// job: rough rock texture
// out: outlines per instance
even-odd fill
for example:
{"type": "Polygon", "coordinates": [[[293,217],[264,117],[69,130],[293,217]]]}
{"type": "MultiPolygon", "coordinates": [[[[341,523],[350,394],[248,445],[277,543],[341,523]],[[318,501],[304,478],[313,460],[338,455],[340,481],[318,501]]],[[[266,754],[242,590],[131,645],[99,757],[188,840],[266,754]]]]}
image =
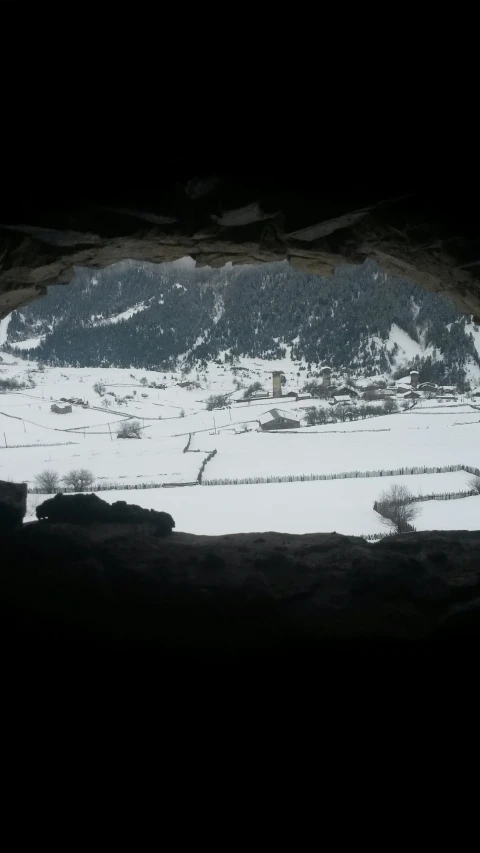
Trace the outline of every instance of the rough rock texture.
{"type": "MultiPolygon", "coordinates": [[[[321,21],[324,37],[319,57],[318,31],[301,5],[287,14],[258,16],[234,14],[235,26],[230,26],[216,2],[189,12],[187,28],[183,7],[169,9],[160,76],[153,27],[148,26],[142,10],[123,17],[120,11],[97,26],[97,39],[104,44],[103,62],[69,64],[66,96],[55,88],[58,13],[55,6],[29,11],[27,29],[21,4],[5,4],[4,32],[22,32],[27,89],[20,74],[13,75],[2,105],[8,132],[2,137],[0,213],[0,315],[40,294],[47,283],[67,283],[76,264],[98,267],[126,258],[163,261],[191,254],[200,263],[218,265],[226,261],[255,263],[287,257],[293,265],[325,274],[336,264],[373,257],[389,271],[410,277],[429,289],[451,291],[461,309],[480,318],[479,176],[476,137],[469,130],[476,97],[476,20],[465,11],[418,16],[415,10],[396,9],[388,39],[377,36],[383,25],[375,2],[345,12],[341,4],[332,4],[321,21]],[[115,45],[128,40],[131,60],[120,70],[115,45]],[[460,55],[445,63],[445,43],[453,46],[460,55]],[[206,51],[214,32],[219,32],[218,50],[206,51]],[[182,57],[178,56],[177,32],[182,31],[182,57]],[[117,82],[112,86],[112,65],[116,66],[117,82]],[[111,26],[119,29],[112,40],[111,26]]],[[[80,55],[91,36],[91,18],[79,14],[69,33],[69,50],[80,55]]],[[[4,44],[5,75],[17,62],[14,42],[4,44]]]]}
{"type": "Polygon", "coordinates": [[[260,178],[239,187],[238,183],[218,176],[201,196],[192,195],[191,180],[186,180],[174,191],[167,181],[158,192],[158,199],[146,210],[93,205],[52,212],[27,208],[18,212],[23,219],[0,224],[0,319],[13,309],[44,294],[46,285],[68,283],[76,266],[100,268],[127,258],[160,263],[191,255],[199,265],[221,266],[227,262],[256,264],[287,259],[293,267],[328,276],[342,263],[362,263],[367,257],[375,259],[386,272],[413,280],[430,291],[450,293],[461,310],[480,319],[480,249],[476,230],[470,235],[471,223],[460,223],[451,217],[452,198],[439,199],[414,191],[405,197],[385,199],[380,191],[362,191],[345,198],[319,196],[312,201],[307,192],[317,183],[315,174],[305,186],[300,179],[294,193],[286,182],[275,191],[260,178]],[[74,232],[69,226],[72,221],[78,228],[74,232]],[[220,217],[214,211],[224,211],[220,217]]]}
{"type": "Polygon", "coordinates": [[[351,652],[363,648],[383,651],[391,647],[441,646],[445,640],[480,640],[480,532],[437,532],[408,534],[369,545],[359,538],[335,534],[293,535],[266,533],[209,537],[178,533],[160,540],[149,525],[90,524],[80,525],[34,522],[11,534],[4,546],[0,593],[5,615],[3,627],[19,647],[43,643],[54,648],[56,655],[102,649],[120,652],[135,649],[167,657],[183,656],[205,660],[264,654],[316,654],[342,646],[351,652]]]}
{"type": "Polygon", "coordinates": [[[27,487],[26,483],[14,483],[7,481],[0,480],[0,533],[4,530],[9,530],[22,523],[24,517],[26,513],[27,487]]]}
{"type": "Polygon", "coordinates": [[[157,536],[164,536],[170,534],[175,526],[175,522],[170,514],[156,510],[143,508],[138,505],[128,503],[124,501],[116,501],[111,505],[94,494],[82,494],[70,495],[58,494],[52,498],[45,501],[36,508],[36,515],[39,520],[77,524],[108,523],[126,524],[139,523],[152,525],[157,536]]]}

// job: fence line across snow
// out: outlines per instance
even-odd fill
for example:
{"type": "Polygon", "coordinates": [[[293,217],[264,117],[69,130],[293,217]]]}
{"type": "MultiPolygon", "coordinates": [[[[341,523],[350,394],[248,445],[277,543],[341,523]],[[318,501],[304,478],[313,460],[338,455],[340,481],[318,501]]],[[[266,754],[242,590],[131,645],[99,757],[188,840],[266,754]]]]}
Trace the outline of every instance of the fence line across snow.
{"type": "Polygon", "coordinates": [[[70,442],[44,443],[18,444],[11,445],[10,443],[6,448],[4,445],[0,446],[0,450],[11,449],[15,449],[37,447],[53,447],[73,445],[78,446],[79,442],[68,441],[70,442]]]}
{"type": "MultiPolygon", "coordinates": [[[[199,485],[197,480],[188,482],[176,482],[170,483],[150,482],[135,484],[128,484],[112,483],[96,484],[83,490],[86,493],[90,493],[107,491],[141,490],[150,489],[171,488],[193,486],[199,485]]],[[[29,487],[27,493],[34,494],[45,494],[44,490],[33,487],[29,487]]],[[[62,488],[61,493],[75,493],[75,490],[71,488],[62,488]]]]}
{"type": "Polygon", "coordinates": [[[201,485],[204,471],[207,464],[217,453],[217,449],[215,449],[209,453],[203,461],[198,474],[197,479],[198,484],[201,485]]]}
{"type": "MultiPolygon", "coordinates": [[[[480,496],[478,489],[472,489],[456,492],[431,493],[426,495],[412,495],[405,499],[402,503],[405,504],[430,501],[434,500],[438,501],[453,500],[475,496],[480,496]]],[[[375,501],[373,505],[374,511],[379,512],[378,507],[381,503],[380,501],[375,501]]]]}
{"type": "Polygon", "coordinates": [[[480,469],[460,464],[455,465],[402,467],[394,469],[365,471],[342,472],[328,474],[286,475],[281,476],[273,475],[265,477],[225,478],[206,479],[201,482],[203,486],[225,485],[267,484],[274,483],[304,482],[346,479],[379,478],[377,477],[448,473],[463,470],[480,477],[480,469]]]}

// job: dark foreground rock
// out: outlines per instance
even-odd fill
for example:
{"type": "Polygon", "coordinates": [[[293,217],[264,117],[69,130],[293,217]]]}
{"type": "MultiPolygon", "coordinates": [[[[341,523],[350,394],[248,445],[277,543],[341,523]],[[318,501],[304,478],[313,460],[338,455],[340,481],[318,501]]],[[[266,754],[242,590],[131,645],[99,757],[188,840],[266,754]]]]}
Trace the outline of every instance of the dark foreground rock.
{"type": "Polygon", "coordinates": [[[21,524],[26,513],[27,484],[23,483],[16,483],[0,480],[0,533],[2,529],[12,530],[17,525],[21,524]]]}
{"type": "Polygon", "coordinates": [[[480,637],[480,532],[411,533],[370,545],[360,538],[332,534],[298,535],[263,533],[209,537],[178,533],[159,539],[150,524],[74,523],[32,522],[6,538],[1,575],[2,625],[10,646],[37,650],[45,646],[50,657],[106,649],[121,654],[134,650],[142,661],[147,651],[157,658],[188,657],[203,661],[248,656],[257,661],[264,655],[300,655],[303,661],[312,655],[322,668],[338,648],[350,655],[414,648],[451,648],[452,641],[461,640],[473,651],[480,637]]]}
{"type": "Polygon", "coordinates": [[[75,524],[110,523],[118,523],[122,524],[141,523],[154,525],[157,537],[170,534],[175,526],[175,522],[170,514],[145,508],[122,501],[117,501],[110,505],[95,494],[84,494],[70,495],[58,494],[54,498],[48,499],[36,508],[36,513],[38,520],[47,520],[51,522],[65,522],[75,524]]]}

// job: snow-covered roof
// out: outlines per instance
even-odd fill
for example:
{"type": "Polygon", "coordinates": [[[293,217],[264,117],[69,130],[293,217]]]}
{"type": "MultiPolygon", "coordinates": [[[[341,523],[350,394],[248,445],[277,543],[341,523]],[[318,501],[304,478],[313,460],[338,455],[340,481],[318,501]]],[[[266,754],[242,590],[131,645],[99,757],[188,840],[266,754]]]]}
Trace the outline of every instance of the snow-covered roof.
{"type": "Polygon", "coordinates": [[[260,424],[263,424],[280,419],[295,420],[299,420],[293,416],[293,414],[289,412],[275,408],[273,408],[267,412],[260,415],[259,420],[260,424]]]}
{"type": "Polygon", "coordinates": [[[349,395],[339,395],[335,396],[334,394],[334,399],[336,403],[341,402],[351,402],[351,399],[349,395]]]}

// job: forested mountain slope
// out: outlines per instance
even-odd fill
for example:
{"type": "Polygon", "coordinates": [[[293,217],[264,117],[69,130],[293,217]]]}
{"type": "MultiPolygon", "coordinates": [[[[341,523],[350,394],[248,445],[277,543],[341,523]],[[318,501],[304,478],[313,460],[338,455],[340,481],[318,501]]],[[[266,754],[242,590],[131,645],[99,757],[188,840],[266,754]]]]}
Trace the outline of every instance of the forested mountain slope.
{"type": "Polygon", "coordinates": [[[314,364],[325,364],[360,375],[382,372],[395,376],[414,366],[421,368],[422,379],[459,383],[480,378],[480,331],[446,298],[431,294],[410,283],[385,276],[373,263],[339,268],[331,279],[295,272],[286,263],[215,270],[209,268],[195,269],[193,262],[167,266],[124,262],[100,271],[78,270],[72,283],[67,287],[53,286],[46,297],[13,314],[8,325],[6,347],[32,347],[28,355],[50,364],[94,367],[103,365],[165,369],[180,358],[192,362],[212,360],[227,351],[233,356],[242,355],[275,359],[290,350],[292,358],[314,364]]]}

